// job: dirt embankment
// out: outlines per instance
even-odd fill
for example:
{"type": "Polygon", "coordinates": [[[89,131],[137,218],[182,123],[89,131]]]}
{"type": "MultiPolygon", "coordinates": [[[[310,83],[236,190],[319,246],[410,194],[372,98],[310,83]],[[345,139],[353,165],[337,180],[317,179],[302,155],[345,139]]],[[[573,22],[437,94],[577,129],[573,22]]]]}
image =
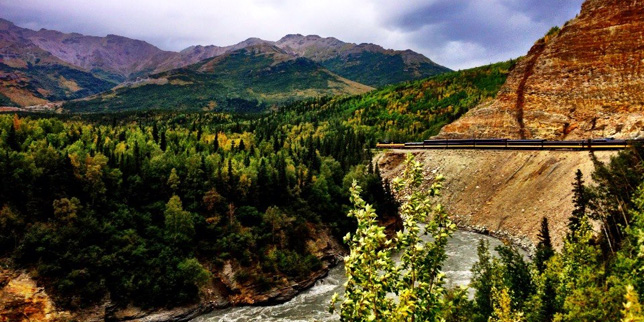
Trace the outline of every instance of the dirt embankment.
{"type": "MultiPolygon", "coordinates": [[[[587,182],[591,181],[590,176],[594,168],[589,152],[557,151],[505,151],[463,150],[394,150],[375,156],[384,178],[392,179],[403,172],[405,155],[410,152],[416,155],[416,159],[425,165],[425,175],[429,182],[437,174],[442,174],[446,178],[442,192],[441,202],[460,226],[510,239],[526,248],[536,243],[542,217],[548,218],[554,246],[559,248],[566,233],[568,218],[573,210],[572,197],[572,184],[576,170],[581,169],[587,182]]],[[[617,152],[595,152],[595,156],[602,161],[607,161],[617,152]]]]}

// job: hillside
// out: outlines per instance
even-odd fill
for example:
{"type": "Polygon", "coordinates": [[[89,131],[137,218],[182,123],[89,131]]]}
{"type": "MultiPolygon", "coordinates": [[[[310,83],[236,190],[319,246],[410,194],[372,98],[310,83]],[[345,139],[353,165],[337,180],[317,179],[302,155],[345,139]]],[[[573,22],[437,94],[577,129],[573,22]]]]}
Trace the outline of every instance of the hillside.
{"type": "MultiPolygon", "coordinates": [[[[371,149],[376,140],[388,135],[419,138],[436,119],[456,117],[478,102],[493,97],[514,62],[508,62],[447,74],[349,97],[319,98],[295,102],[271,113],[247,115],[177,112],[31,116],[0,116],[0,168],[9,182],[0,189],[5,225],[0,226],[0,244],[14,254],[13,268],[37,271],[36,282],[50,295],[58,309],[67,309],[81,320],[90,315],[119,318],[147,315],[149,311],[130,308],[127,303],[142,307],[169,307],[197,302],[220,306],[284,301],[323,274],[342,252],[336,240],[354,226],[346,216],[348,186],[354,178],[363,184],[367,201],[375,203],[383,221],[395,224],[395,209],[379,177],[364,162],[371,159],[371,149]],[[88,304],[103,305],[107,294],[114,309],[83,308],[88,304]],[[178,231],[169,222],[176,219],[192,223],[178,231]],[[203,275],[212,276],[212,281],[203,285],[203,275]],[[389,116],[380,122],[378,110],[389,116]]],[[[185,76],[228,72],[230,64],[245,64],[250,71],[271,61],[276,69],[284,64],[320,66],[310,60],[295,58],[276,47],[254,46],[252,51],[242,49],[226,59],[220,57],[187,67],[177,78],[163,74],[171,82],[180,83],[185,76]]],[[[24,292],[15,295],[11,287],[5,294],[15,302],[33,308],[32,318],[40,311],[24,292]]],[[[33,284],[26,275],[16,281],[21,271],[10,271],[0,277],[12,285],[33,284]]],[[[202,312],[213,306],[186,305],[188,312],[202,312]]],[[[232,73],[220,77],[229,81],[241,75],[232,73]]]]}
{"type": "Polygon", "coordinates": [[[99,78],[79,68],[62,61],[49,52],[42,49],[35,45],[22,34],[22,29],[17,27],[10,23],[0,19],[0,106],[23,106],[44,104],[50,101],[68,100],[94,94],[111,88],[115,84],[99,78]]]}
{"type": "Polygon", "coordinates": [[[402,51],[388,50],[373,44],[360,44],[346,43],[334,38],[323,38],[316,35],[305,36],[299,34],[295,35],[287,35],[275,43],[286,51],[291,51],[300,56],[309,58],[319,63],[333,72],[346,78],[375,87],[381,87],[385,85],[424,78],[450,71],[450,69],[439,65],[422,55],[409,50],[402,51]]]}
{"type": "Polygon", "coordinates": [[[372,141],[415,141],[422,140],[438,133],[441,127],[457,119],[477,104],[491,100],[505,81],[508,74],[516,62],[508,61],[461,71],[447,73],[425,79],[412,82],[388,86],[362,95],[332,98],[324,101],[307,101],[299,102],[281,112],[298,111],[293,120],[307,121],[312,118],[331,119],[337,122],[347,123],[368,133],[372,141]]]}
{"type": "MultiPolygon", "coordinates": [[[[275,42],[253,37],[231,46],[191,46],[179,52],[165,51],[143,41],[115,35],[100,37],[42,29],[37,31],[19,27],[4,19],[0,19],[0,63],[4,64],[2,72],[13,75],[3,74],[2,95],[13,99],[1,99],[9,104],[23,106],[84,97],[109,89],[115,84],[134,81],[171,70],[187,68],[191,65],[216,57],[227,57],[238,50],[273,46],[296,58],[306,58],[318,63],[333,73],[351,81],[375,87],[432,76],[450,70],[436,64],[424,56],[409,50],[404,51],[388,50],[373,44],[351,44],[332,38],[323,38],[316,36],[289,35],[275,42]],[[35,69],[15,71],[16,67],[26,68],[28,63],[35,65],[35,69]],[[38,69],[37,63],[57,66],[56,68],[38,69]]],[[[291,96],[284,94],[290,99],[325,94],[354,94],[362,90],[342,90],[343,86],[367,88],[344,80],[335,80],[328,87],[335,89],[321,92],[315,87],[308,92],[299,85],[287,83],[285,92],[291,92],[294,87],[305,91],[291,96]]],[[[232,72],[240,74],[244,69],[232,72]]]]}
{"type": "Polygon", "coordinates": [[[51,53],[63,61],[91,72],[111,81],[118,82],[145,75],[157,69],[159,65],[175,56],[177,53],[164,51],[143,41],[131,39],[116,35],[108,35],[104,37],[87,36],[75,33],[67,34],[51,30],[42,29],[29,34],[28,38],[39,47],[51,53]]]}
{"type": "Polygon", "coordinates": [[[187,67],[152,75],[147,79],[120,87],[98,96],[67,103],[63,107],[74,112],[89,112],[157,109],[172,110],[209,110],[247,112],[255,112],[264,110],[271,105],[308,97],[357,94],[369,91],[370,87],[347,80],[330,72],[311,60],[295,57],[272,45],[258,44],[205,60],[187,67]]]}
{"type": "Polygon", "coordinates": [[[554,29],[545,37],[536,42],[526,57],[516,67],[499,93],[496,100],[481,105],[456,122],[445,127],[439,136],[452,138],[463,137],[492,137],[570,139],[606,137],[627,138],[644,137],[644,77],[642,60],[644,29],[644,1],[590,0],[584,3],[580,15],[563,26],[561,30],[554,29]]]}
{"type": "MultiPolygon", "coordinates": [[[[275,103],[322,95],[340,95],[361,93],[373,87],[429,77],[450,70],[436,64],[424,56],[409,50],[404,51],[388,50],[373,44],[354,44],[317,36],[288,35],[277,41],[268,41],[257,38],[251,38],[230,46],[191,46],[179,52],[162,50],[144,41],[113,35],[101,37],[43,29],[37,31],[19,27],[4,19],[0,20],[0,104],[10,106],[30,106],[87,97],[108,90],[118,84],[122,87],[139,87],[149,84],[163,84],[168,81],[176,81],[179,74],[187,82],[197,84],[194,89],[189,86],[163,88],[163,92],[171,93],[179,98],[157,93],[157,87],[148,87],[142,92],[152,98],[149,102],[140,100],[141,88],[131,95],[120,90],[107,96],[139,97],[131,102],[119,97],[116,101],[114,110],[144,108],[174,108],[188,109],[211,108],[215,104],[227,110],[233,110],[236,104],[240,104],[238,111],[258,110],[275,103]],[[235,58],[241,49],[254,53],[259,47],[289,57],[287,64],[283,56],[265,65],[254,65],[253,73],[235,58]],[[223,73],[198,71],[203,74],[218,75],[219,81],[207,80],[188,71],[195,71],[192,65],[203,65],[207,63],[223,62],[219,69],[223,73]],[[268,81],[267,76],[274,76],[283,72],[290,75],[268,81]],[[274,69],[276,63],[285,63],[274,69]]],[[[96,98],[84,111],[105,110],[105,106],[96,107],[96,98]]]]}

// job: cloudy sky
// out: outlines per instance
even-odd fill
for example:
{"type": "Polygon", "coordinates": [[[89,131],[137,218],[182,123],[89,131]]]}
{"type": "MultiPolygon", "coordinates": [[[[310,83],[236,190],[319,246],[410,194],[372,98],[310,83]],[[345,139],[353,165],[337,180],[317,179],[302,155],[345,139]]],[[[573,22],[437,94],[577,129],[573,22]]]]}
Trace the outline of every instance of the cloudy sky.
{"type": "Polygon", "coordinates": [[[162,49],[177,51],[192,45],[230,45],[251,37],[257,37],[268,40],[277,40],[286,34],[295,33],[335,37],[346,42],[373,43],[392,49],[411,49],[421,53],[438,63],[454,69],[468,68],[524,55],[533,43],[555,25],[561,25],[578,13],[583,0],[320,0],[112,0],[0,0],[0,17],[12,21],[22,27],[37,29],[43,28],[101,36],[113,34],[144,40],[162,49]]]}

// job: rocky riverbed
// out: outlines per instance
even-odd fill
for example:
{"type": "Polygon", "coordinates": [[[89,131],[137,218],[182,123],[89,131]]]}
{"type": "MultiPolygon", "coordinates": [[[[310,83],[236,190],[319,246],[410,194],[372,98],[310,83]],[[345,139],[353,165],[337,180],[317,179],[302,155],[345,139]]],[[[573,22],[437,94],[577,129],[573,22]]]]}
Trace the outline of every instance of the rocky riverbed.
{"type": "MultiPolygon", "coordinates": [[[[229,322],[254,321],[277,322],[314,321],[338,321],[340,316],[328,312],[330,300],[334,293],[343,294],[343,284],[346,280],[343,266],[339,265],[331,270],[326,278],[320,280],[311,288],[298,295],[290,301],[279,305],[269,306],[255,306],[233,307],[221,310],[217,310],[205,315],[195,318],[192,322],[229,322]]],[[[503,243],[499,240],[488,236],[466,231],[457,231],[449,242],[446,249],[448,257],[444,264],[447,286],[452,287],[469,284],[472,274],[470,270],[472,266],[478,259],[476,250],[480,240],[487,240],[490,244],[490,248],[495,255],[493,248],[503,243]]]]}

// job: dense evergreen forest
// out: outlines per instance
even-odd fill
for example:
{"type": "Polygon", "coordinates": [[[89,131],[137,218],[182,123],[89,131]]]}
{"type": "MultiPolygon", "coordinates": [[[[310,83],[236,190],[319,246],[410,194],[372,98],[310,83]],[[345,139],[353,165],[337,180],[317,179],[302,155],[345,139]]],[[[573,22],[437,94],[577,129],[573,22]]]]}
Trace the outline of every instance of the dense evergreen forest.
{"type": "Polygon", "coordinates": [[[3,116],[0,121],[6,133],[6,147],[1,151],[3,255],[11,255],[19,265],[35,266],[39,275],[50,280],[61,299],[79,299],[79,303],[93,303],[109,291],[113,300],[132,300],[141,305],[179,304],[195,298],[197,285],[209,277],[202,263],[216,265],[232,257],[246,267],[261,263],[263,272],[298,276],[319,268],[318,259],[308,253],[305,243],[313,226],[326,224],[340,234],[351,227],[344,214],[346,176],[372,180],[363,165],[370,156],[365,136],[341,125],[327,125],[322,129],[305,124],[289,126],[266,119],[247,121],[232,121],[229,115],[199,114],[195,115],[168,115],[111,125],[45,118],[37,119],[3,116]]]}
{"type": "Polygon", "coordinates": [[[0,115],[0,256],[17,266],[31,269],[63,308],[78,308],[100,302],[108,296],[114,303],[147,306],[172,306],[196,300],[199,288],[223,262],[232,260],[249,269],[238,272],[237,280],[252,280],[255,285],[268,289],[280,278],[304,276],[320,267],[320,261],[306,248],[306,241],[317,231],[327,227],[338,237],[355,228],[354,220],[346,217],[349,206],[349,188],[355,178],[365,189],[365,199],[377,206],[381,217],[395,216],[397,206],[371,163],[371,149],[378,140],[419,140],[436,133],[442,125],[458,117],[479,102],[494,97],[514,62],[506,62],[389,87],[359,96],[311,99],[287,105],[263,114],[237,115],[218,113],[141,112],[132,114],[72,115],[0,115]]]}

